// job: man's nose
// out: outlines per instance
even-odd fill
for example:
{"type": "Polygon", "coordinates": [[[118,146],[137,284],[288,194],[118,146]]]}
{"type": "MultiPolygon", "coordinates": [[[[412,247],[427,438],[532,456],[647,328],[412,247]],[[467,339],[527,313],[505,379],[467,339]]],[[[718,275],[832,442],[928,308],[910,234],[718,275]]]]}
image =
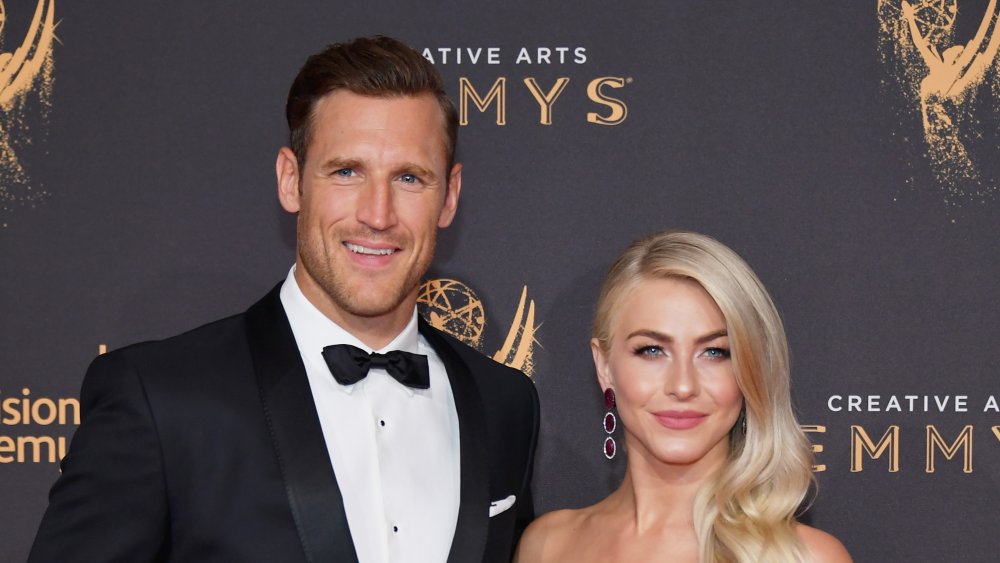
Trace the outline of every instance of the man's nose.
{"type": "Polygon", "coordinates": [[[397,220],[394,208],[394,195],[391,183],[388,179],[374,179],[362,187],[362,192],[359,196],[356,214],[357,220],[375,230],[387,230],[396,224],[397,220]]]}

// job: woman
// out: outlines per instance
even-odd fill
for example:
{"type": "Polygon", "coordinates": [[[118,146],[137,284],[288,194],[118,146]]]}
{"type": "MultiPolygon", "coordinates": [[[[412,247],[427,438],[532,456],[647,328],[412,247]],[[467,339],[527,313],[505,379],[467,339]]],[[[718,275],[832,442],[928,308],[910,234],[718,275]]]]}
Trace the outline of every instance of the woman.
{"type": "MultiPolygon", "coordinates": [[[[737,254],[712,238],[689,232],[666,232],[633,243],[615,263],[605,279],[597,305],[591,345],[598,378],[609,408],[616,408],[623,431],[628,468],[622,485],[607,498],[585,509],[555,511],[540,518],[526,530],[514,559],[519,562],[554,561],[848,562],[852,560],[840,542],[828,534],[796,522],[794,516],[813,482],[810,447],[793,414],[790,399],[787,342],[776,308],[755,274],[737,254]]],[[[610,435],[617,422],[613,412],[604,419],[610,435]]],[[[614,441],[607,441],[605,454],[614,457],[614,441]]]]}

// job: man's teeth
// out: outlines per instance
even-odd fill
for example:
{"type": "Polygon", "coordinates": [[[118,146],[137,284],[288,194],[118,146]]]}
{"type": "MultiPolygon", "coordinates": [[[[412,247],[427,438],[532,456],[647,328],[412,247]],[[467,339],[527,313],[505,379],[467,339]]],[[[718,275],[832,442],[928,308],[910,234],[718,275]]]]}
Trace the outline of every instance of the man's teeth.
{"type": "Polygon", "coordinates": [[[396,251],[391,248],[374,249],[351,243],[345,243],[347,247],[351,252],[368,255],[389,255],[396,251]]]}

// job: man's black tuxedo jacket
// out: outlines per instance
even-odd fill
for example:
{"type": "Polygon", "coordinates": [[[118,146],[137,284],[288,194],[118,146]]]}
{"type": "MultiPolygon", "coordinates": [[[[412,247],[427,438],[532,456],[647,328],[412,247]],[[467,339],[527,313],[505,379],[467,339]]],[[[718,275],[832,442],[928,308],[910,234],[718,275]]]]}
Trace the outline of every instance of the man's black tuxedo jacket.
{"type": "MultiPolygon", "coordinates": [[[[356,557],[342,502],[301,358],[276,288],[246,312],[163,341],[138,344],[98,357],[87,372],[81,395],[82,422],[72,442],[28,561],[33,562],[137,562],[141,561],[232,562],[356,561],[356,557]]],[[[533,516],[529,484],[538,427],[538,400],[532,382],[520,372],[498,364],[421,322],[420,332],[441,356],[451,383],[460,426],[460,510],[449,562],[509,561],[515,540],[533,516]],[[490,518],[489,503],[515,495],[514,507],[490,518]]]]}

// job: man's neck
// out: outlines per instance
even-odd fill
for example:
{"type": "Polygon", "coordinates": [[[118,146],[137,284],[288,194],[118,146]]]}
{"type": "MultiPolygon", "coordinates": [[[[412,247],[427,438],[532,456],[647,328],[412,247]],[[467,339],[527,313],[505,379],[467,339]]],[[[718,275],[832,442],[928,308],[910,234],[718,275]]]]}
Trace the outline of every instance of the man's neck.
{"type": "Polygon", "coordinates": [[[339,307],[322,288],[307,276],[301,275],[301,268],[296,267],[295,279],[304,297],[325,316],[373,350],[379,350],[386,346],[400,334],[411,320],[417,299],[417,292],[416,288],[400,302],[398,306],[384,314],[372,316],[365,316],[353,314],[339,307]]]}
{"type": "Polygon", "coordinates": [[[361,317],[345,313],[339,316],[320,308],[321,312],[343,329],[374,350],[380,350],[394,340],[406,327],[412,316],[416,300],[407,307],[402,304],[393,314],[376,317],[361,317]],[[396,315],[395,313],[405,311],[406,315],[396,315]],[[401,316],[397,320],[395,316],[401,316]]]}

